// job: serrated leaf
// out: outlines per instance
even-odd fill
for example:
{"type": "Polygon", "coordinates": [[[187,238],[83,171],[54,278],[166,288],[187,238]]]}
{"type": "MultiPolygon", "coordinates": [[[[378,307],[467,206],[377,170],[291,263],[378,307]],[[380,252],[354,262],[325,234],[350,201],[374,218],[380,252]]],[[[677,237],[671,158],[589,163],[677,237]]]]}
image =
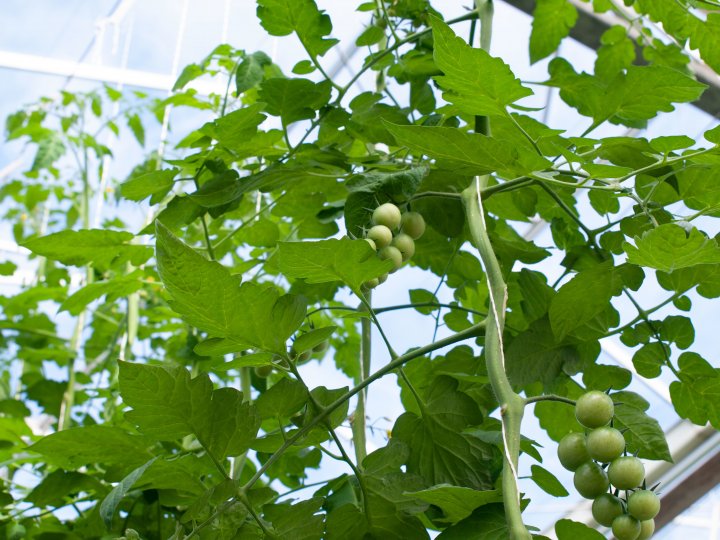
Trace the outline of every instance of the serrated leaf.
{"type": "Polygon", "coordinates": [[[623,246],[628,256],[628,262],[652,268],[666,272],[702,264],[720,264],[720,249],[716,240],[705,236],[695,228],[688,233],[680,226],[673,224],[664,224],[648,231],[640,237],[635,237],[635,247],[626,242],[623,246]]]}
{"type": "Polygon", "coordinates": [[[278,250],[278,264],[281,272],[288,277],[305,279],[309,283],[321,283],[341,281],[350,287],[356,294],[361,295],[360,288],[363,283],[386,273],[392,268],[392,262],[380,260],[365,240],[352,240],[344,238],[326,240],[315,242],[280,242],[278,250]]]}
{"type": "Polygon", "coordinates": [[[265,66],[272,64],[272,60],[263,51],[259,51],[245,56],[237,69],[235,74],[236,90],[238,94],[243,93],[259,84],[263,79],[265,66]]]}
{"type": "Polygon", "coordinates": [[[106,425],[91,425],[82,427],[72,428],[51,434],[41,439],[27,449],[32,452],[41,454],[46,457],[47,462],[55,464],[63,468],[73,470],[85,466],[89,463],[99,463],[111,465],[118,465],[132,469],[137,467],[152,457],[148,449],[150,445],[147,439],[127,432],[119,428],[106,425]]]}
{"type": "Polygon", "coordinates": [[[507,177],[521,176],[530,172],[543,169],[550,165],[549,161],[533,153],[518,152],[516,145],[480,134],[467,133],[455,128],[443,127],[406,126],[390,124],[385,125],[397,141],[398,145],[406,146],[414,152],[424,154],[438,161],[438,165],[452,170],[456,173],[469,176],[497,172],[507,177]]]}
{"type": "Polygon", "coordinates": [[[156,456],[134,470],[119,482],[101,502],[99,506],[99,513],[108,531],[112,528],[112,520],[116,510],[121,501],[137,481],[141,478],[144,473],[158,458],[156,456]]]}
{"type": "Polygon", "coordinates": [[[408,497],[419,499],[438,507],[445,513],[442,522],[455,523],[469,516],[475,509],[487,504],[502,502],[502,493],[498,490],[489,490],[481,491],[465,487],[446,484],[440,484],[424,490],[405,493],[408,497]]]}
{"type": "Polygon", "coordinates": [[[555,497],[565,497],[569,495],[569,493],[556,477],[551,473],[539,465],[531,465],[531,478],[543,491],[555,497]]]}
{"type": "Polygon", "coordinates": [[[163,197],[171,190],[174,184],[174,179],[179,172],[179,169],[166,169],[151,172],[134,177],[120,185],[120,193],[125,198],[134,201],[140,201],[148,197],[155,196],[163,197]]]}
{"type": "Polygon", "coordinates": [[[297,412],[304,406],[308,399],[308,395],[307,390],[302,383],[293,379],[283,378],[260,395],[255,402],[259,416],[264,419],[269,418],[288,418],[297,412]]]}
{"type": "Polygon", "coordinates": [[[631,284],[633,289],[637,289],[636,285],[642,282],[642,272],[637,268],[630,265],[615,266],[612,260],[600,264],[578,273],[568,282],[563,285],[552,299],[549,310],[549,317],[553,332],[559,341],[578,327],[582,326],[606,310],[611,298],[620,294],[624,286],[631,284]]]}
{"type": "Polygon", "coordinates": [[[306,310],[305,300],[293,295],[280,296],[278,290],[273,286],[250,283],[240,283],[240,278],[232,275],[226,268],[214,261],[209,261],[179,240],[161,223],[157,221],[157,257],[159,274],[172,298],[171,305],[190,324],[210,333],[213,337],[226,338],[238,343],[283,355],[286,353],[286,341],[302,323],[306,310]]]}
{"type": "Polygon", "coordinates": [[[128,126],[132,132],[135,138],[141,147],[145,145],[145,132],[144,127],[140,118],[137,114],[131,114],[127,116],[127,120],[128,126]]]}
{"type": "Polygon", "coordinates": [[[474,401],[467,394],[457,391],[458,382],[448,376],[438,376],[424,398],[425,406],[421,417],[407,411],[397,419],[392,431],[393,438],[405,443],[410,449],[410,455],[407,461],[407,471],[421,476],[430,484],[443,484],[462,485],[480,490],[491,489],[500,465],[497,461],[496,448],[462,431],[482,423],[482,416],[474,401]]]}
{"type": "Polygon", "coordinates": [[[111,302],[119,298],[127,296],[139,290],[143,287],[143,283],[135,276],[132,277],[128,276],[110,280],[95,282],[85,286],[80,289],[63,301],[59,307],[58,312],[67,311],[73,315],[77,315],[83,311],[87,305],[101,297],[106,295],[106,302],[111,302]]]}
{"type": "Polygon", "coordinates": [[[137,425],[142,432],[160,441],[174,441],[191,434],[196,436],[198,440],[216,459],[221,460],[228,456],[237,456],[246,451],[255,437],[260,426],[260,419],[254,406],[244,401],[242,393],[230,387],[213,390],[212,382],[205,373],[192,378],[185,368],[153,366],[120,361],[119,366],[119,388],[124,402],[133,409],[125,414],[127,419],[137,425]]]}
{"type": "Polygon", "coordinates": [[[148,260],[152,254],[152,249],[146,246],[130,244],[135,235],[128,232],[97,229],[86,229],[78,231],[66,230],[25,241],[22,245],[37,255],[43,256],[60,262],[67,265],[78,266],[90,264],[101,270],[105,270],[112,264],[129,262],[135,266],[139,266],[148,260]]]}
{"type": "Polygon", "coordinates": [[[433,30],[434,58],[437,66],[444,74],[434,78],[445,90],[443,97],[464,112],[473,115],[505,115],[507,106],[522,98],[534,94],[531,90],[523,86],[510,69],[501,59],[493,57],[483,49],[470,47],[463,39],[456,36],[449,26],[436,17],[431,16],[431,25],[433,30]]]}
{"type": "Polygon", "coordinates": [[[283,504],[265,505],[263,509],[264,517],[271,522],[278,538],[286,538],[296,540],[315,540],[322,537],[324,529],[324,514],[318,514],[324,501],[323,497],[314,497],[314,498],[293,504],[287,503],[283,504]]]}
{"type": "Polygon", "coordinates": [[[326,37],[332,30],[332,25],[330,17],[318,8],[314,0],[294,0],[290,2],[283,0],[258,0],[257,14],[263,27],[270,35],[279,36],[285,36],[295,32],[303,45],[311,56],[323,56],[338,40],[326,37]]]}
{"type": "Polygon", "coordinates": [[[281,117],[284,126],[286,126],[297,121],[314,118],[318,109],[327,104],[330,98],[332,88],[328,82],[315,83],[307,79],[297,78],[292,79],[284,78],[271,78],[263,82],[258,93],[258,99],[266,103],[266,110],[269,114],[281,117]]]}
{"type": "Polygon", "coordinates": [[[578,16],[576,8],[566,0],[538,0],[533,13],[532,30],[529,43],[531,63],[535,63],[556,51],[560,43],[569,33],[575,24],[578,16]]]}
{"type": "MultiPolygon", "coordinates": [[[[627,442],[628,450],[637,453],[640,458],[656,460],[673,461],[662,429],[656,420],[648,415],[641,409],[623,401],[615,407],[615,414],[614,419],[616,429],[624,430],[624,436],[627,442]]],[[[614,394],[613,399],[618,399],[614,394]]]]}
{"type": "Polygon", "coordinates": [[[695,353],[685,352],[678,358],[679,381],[675,381],[670,384],[670,393],[673,404],[677,412],[682,418],[686,418],[698,425],[704,425],[709,422],[715,429],[720,429],[720,369],[715,368],[699,355],[695,353]]]}

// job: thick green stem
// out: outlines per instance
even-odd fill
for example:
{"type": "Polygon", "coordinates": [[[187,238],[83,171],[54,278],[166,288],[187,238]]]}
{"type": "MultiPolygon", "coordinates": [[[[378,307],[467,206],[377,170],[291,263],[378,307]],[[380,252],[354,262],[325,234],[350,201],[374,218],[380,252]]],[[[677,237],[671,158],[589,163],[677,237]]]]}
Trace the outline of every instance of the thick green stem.
{"type": "MultiPolygon", "coordinates": [[[[367,394],[365,389],[357,394],[357,403],[352,422],[353,441],[357,465],[360,467],[367,454],[366,430],[366,409],[365,409],[367,394]]],[[[361,345],[360,354],[359,377],[356,382],[361,383],[370,375],[371,351],[371,337],[372,321],[367,317],[361,318],[361,345]]],[[[371,301],[371,294],[369,291],[366,296],[369,305],[371,301]]],[[[360,310],[367,311],[368,307],[364,304],[360,306],[360,310]]]]}
{"type": "Polygon", "coordinates": [[[520,495],[517,483],[521,434],[520,430],[524,409],[524,399],[514,392],[505,371],[503,343],[503,334],[507,295],[507,288],[497,259],[492,248],[486,228],[480,193],[483,186],[489,179],[485,177],[477,177],[472,185],[462,193],[472,240],[478,250],[486,272],[489,290],[490,308],[486,326],[484,352],[489,379],[499,404],[502,418],[503,454],[502,488],[505,513],[511,540],[530,540],[530,535],[523,523],[521,514],[520,495]]]}

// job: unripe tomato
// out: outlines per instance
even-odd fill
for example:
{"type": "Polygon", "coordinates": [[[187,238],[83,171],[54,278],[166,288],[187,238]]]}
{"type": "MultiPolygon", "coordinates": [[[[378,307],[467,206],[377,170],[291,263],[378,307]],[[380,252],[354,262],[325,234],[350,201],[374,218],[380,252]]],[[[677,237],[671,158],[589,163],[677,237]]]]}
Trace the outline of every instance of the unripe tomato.
{"type": "Polygon", "coordinates": [[[621,500],[617,497],[608,493],[603,493],[594,500],[592,506],[592,514],[595,520],[601,525],[608,527],[612,526],[612,524],[615,518],[623,514],[623,506],[621,500]]]}
{"type": "Polygon", "coordinates": [[[401,252],[403,261],[407,261],[414,255],[415,251],[415,243],[411,236],[404,233],[400,233],[393,239],[392,244],[395,247],[401,252]]]}
{"type": "Polygon", "coordinates": [[[383,225],[376,225],[371,228],[367,233],[367,238],[373,241],[377,248],[380,249],[390,245],[393,237],[392,232],[389,228],[383,225]]]}
{"type": "Polygon", "coordinates": [[[616,459],[611,463],[608,469],[608,477],[613,486],[619,489],[624,490],[632,489],[641,485],[645,476],[645,472],[644,467],[640,459],[630,456],[624,456],[616,459]]]}
{"type": "Polygon", "coordinates": [[[614,428],[606,426],[592,430],[587,436],[587,448],[588,452],[593,459],[604,463],[608,463],[621,456],[625,448],[625,440],[621,432],[614,428]]]}
{"type": "Polygon", "coordinates": [[[379,285],[379,280],[378,278],[374,278],[372,279],[367,281],[363,283],[363,288],[369,290],[373,289],[379,285]]]}
{"type": "Polygon", "coordinates": [[[414,212],[408,212],[403,214],[401,220],[401,225],[402,231],[410,236],[414,239],[419,239],[424,234],[426,226],[425,221],[421,214],[414,212]]]}
{"type": "Polygon", "coordinates": [[[578,493],[585,498],[594,499],[607,491],[609,486],[608,478],[605,472],[597,463],[591,461],[583,464],[575,471],[573,482],[578,493]]]}
{"type": "Polygon", "coordinates": [[[290,348],[289,355],[290,359],[294,361],[299,364],[307,362],[311,356],[311,351],[304,351],[299,354],[294,348],[290,348]]]}
{"type": "Polygon", "coordinates": [[[382,225],[387,227],[392,230],[398,229],[401,221],[401,213],[398,207],[391,203],[385,203],[374,209],[372,216],[372,221],[373,225],[382,225]]]}
{"type": "Polygon", "coordinates": [[[329,347],[329,340],[325,340],[320,343],[312,348],[312,351],[315,352],[321,353],[326,351],[329,347]]]}
{"type": "Polygon", "coordinates": [[[641,530],[640,535],[636,540],[647,540],[651,537],[655,530],[655,524],[653,519],[641,521],[641,530]]]}
{"type": "Polygon", "coordinates": [[[575,410],[577,420],[584,426],[590,428],[595,428],[603,426],[610,422],[614,413],[614,407],[612,399],[606,394],[600,391],[590,391],[581,396],[577,401],[575,410]]]}
{"type": "Polygon", "coordinates": [[[574,471],[582,464],[590,461],[591,459],[586,447],[586,439],[583,433],[574,432],[565,435],[558,445],[557,454],[562,466],[568,470],[574,471]]]}
{"type": "Polygon", "coordinates": [[[659,512],[661,504],[658,496],[653,491],[647,490],[638,490],[630,495],[628,502],[628,512],[639,520],[642,521],[652,520],[659,512]]]}
{"type": "Polygon", "coordinates": [[[380,249],[379,253],[379,257],[384,260],[391,260],[395,268],[390,272],[398,270],[401,267],[403,262],[403,258],[401,253],[396,247],[392,246],[387,246],[380,249]]]}
{"type": "Polygon", "coordinates": [[[388,275],[387,273],[378,277],[378,280],[380,284],[381,284],[387,281],[388,277],[388,275]]]}
{"type": "Polygon", "coordinates": [[[258,366],[254,368],[255,375],[261,378],[266,378],[271,374],[273,370],[273,366],[271,365],[265,365],[261,366],[258,366]]]}
{"type": "Polygon", "coordinates": [[[640,522],[635,518],[626,514],[616,517],[612,524],[612,531],[617,540],[637,540],[640,534],[641,528],[640,522]]]}

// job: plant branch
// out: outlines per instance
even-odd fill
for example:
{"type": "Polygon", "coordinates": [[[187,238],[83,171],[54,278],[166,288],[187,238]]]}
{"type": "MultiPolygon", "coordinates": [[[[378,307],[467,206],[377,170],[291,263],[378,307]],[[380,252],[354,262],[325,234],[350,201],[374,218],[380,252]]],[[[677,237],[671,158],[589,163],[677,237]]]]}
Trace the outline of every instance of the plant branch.
{"type": "Polygon", "coordinates": [[[552,401],[565,403],[573,406],[577,403],[574,400],[561,396],[550,394],[545,394],[543,395],[533,396],[525,398],[524,401],[525,405],[526,405],[543,401],[552,401]]]}
{"type": "Polygon", "coordinates": [[[262,465],[250,480],[242,488],[248,490],[260,479],[267,469],[273,465],[285,451],[306,435],[309,431],[322,422],[335,410],[341,406],[347,401],[372,383],[412,360],[428,353],[479,335],[485,330],[485,320],[467,329],[427,345],[418,348],[396,358],[378,370],[327,406],[292,436],[262,465]]]}
{"type": "Polygon", "coordinates": [[[502,488],[505,513],[511,540],[530,540],[530,535],[522,520],[518,479],[518,466],[521,436],[520,429],[524,410],[525,400],[513,390],[505,371],[503,343],[503,334],[507,296],[507,289],[499,263],[494,253],[486,228],[481,198],[481,189],[489,176],[475,178],[474,182],[463,192],[463,196],[472,242],[478,250],[486,272],[491,310],[487,320],[484,351],[488,375],[494,392],[499,404],[502,418],[503,454],[502,488]]]}

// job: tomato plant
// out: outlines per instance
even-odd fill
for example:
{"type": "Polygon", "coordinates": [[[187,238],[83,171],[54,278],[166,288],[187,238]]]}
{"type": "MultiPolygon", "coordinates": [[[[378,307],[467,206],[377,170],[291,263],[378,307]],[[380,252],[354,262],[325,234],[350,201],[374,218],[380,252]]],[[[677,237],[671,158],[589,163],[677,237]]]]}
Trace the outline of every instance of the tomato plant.
{"type": "MultiPolygon", "coordinates": [[[[692,71],[698,56],[717,72],[720,33],[706,32],[720,17],[710,1],[702,18],[694,1],[593,1],[593,9],[632,18],[632,24],[606,29],[591,73],[579,72],[558,48],[575,23],[577,11],[567,0],[537,2],[529,46],[533,77],[491,49],[492,3],[479,0],[458,16],[445,3],[413,0],[342,3],[362,29],[352,40],[334,34],[332,18],[312,0],[257,0],[257,19],[266,33],[304,56],[296,64],[224,43],[182,71],[168,97],[106,87],[86,92],[66,90],[26,106],[6,119],[6,142],[33,153],[22,171],[0,186],[1,210],[13,238],[29,259],[0,261],[0,273],[35,272],[21,291],[0,298],[0,462],[0,536],[11,538],[301,538],[312,539],[546,538],[532,533],[537,489],[557,498],[570,493],[544,458],[555,450],[540,438],[558,441],[557,455],[580,495],[593,500],[593,516],[620,538],[650,538],[659,497],[645,488],[644,460],[672,460],[664,434],[648,402],[631,387],[635,376],[671,378],[670,397],[678,418],[720,428],[716,399],[720,370],[695,342],[696,300],[720,298],[717,180],[720,175],[720,127],[711,125],[702,133],[651,136],[639,130],[678,107],[701,104],[705,88],[692,71]],[[338,74],[328,64],[349,41],[367,56],[338,74]],[[632,369],[601,361],[602,345],[609,342],[633,352],[632,369]],[[137,163],[100,141],[123,141],[132,136],[145,157],[137,163]],[[539,110],[550,87],[567,106],[562,119],[539,110]],[[226,92],[203,94],[204,82],[218,83],[226,92]],[[151,147],[149,134],[168,131],[171,135],[151,147]],[[522,420],[530,413],[539,420],[536,434],[522,420]],[[187,122],[167,122],[182,110],[192,111],[187,122]]],[[[596,534],[583,524],[561,519],[554,528],[561,540],[596,534]]]]}

